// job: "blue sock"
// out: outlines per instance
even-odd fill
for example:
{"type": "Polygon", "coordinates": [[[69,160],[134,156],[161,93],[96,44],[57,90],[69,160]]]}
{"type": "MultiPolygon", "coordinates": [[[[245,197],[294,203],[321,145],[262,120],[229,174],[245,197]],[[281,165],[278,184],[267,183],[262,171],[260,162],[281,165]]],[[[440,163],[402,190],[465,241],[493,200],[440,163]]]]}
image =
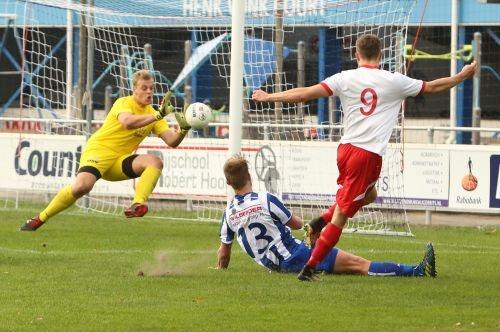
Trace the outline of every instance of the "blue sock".
{"type": "Polygon", "coordinates": [[[419,276],[423,275],[423,271],[416,265],[398,264],[393,263],[389,262],[372,262],[369,268],[368,275],[373,276],[419,276]]]}

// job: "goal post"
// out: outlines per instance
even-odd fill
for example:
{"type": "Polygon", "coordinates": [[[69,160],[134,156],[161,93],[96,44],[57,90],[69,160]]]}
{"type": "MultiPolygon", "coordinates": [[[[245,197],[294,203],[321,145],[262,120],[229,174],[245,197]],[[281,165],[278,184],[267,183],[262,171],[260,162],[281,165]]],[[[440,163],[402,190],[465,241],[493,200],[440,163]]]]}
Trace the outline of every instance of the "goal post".
{"type": "Polygon", "coordinates": [[[245,1],[234,1],[232,11],[231,33],[230,86],[230,91],[229,108],[230,112],[229,119],[229,156],[241,153],[243,109],[243,84],[244,52],[244,31],[245,9],[245,1]]]}
{"type": "MultiPolygon", "coordinates": [[[[104,90],[115,98],[131,93],[130,76],[135,70],[147,68],[155,75],[154,103],[158,104],[167,89],[174,91],[174,104],[179,110],[188,96],[194,101],[209,102],[214,109],[229,106],[229,112],[220,112],[208,131],[195,131],[176,149],[169,149],[157,138],[147,138],[136,152],[154,154],[163,160],[165,167],[150,201],[150,215],[154,217],[216,220],[220,218],[228,195],[222,167],[229,155],[240,152],[249,159],[254,190],[267,190],[281,196],[294,212],[306,221],[332,204],[336,190],[336,149],[342,130],[342,110],[338,107],[327,110],[320,109],[317,104],[255,103],[251,100],[252,90],[281,91],[297,86],[297,46],[300,41],[305,45],[303,82],[308,86],[324,79],[317,68],[333,61],[338,69],[354,68],[354,47],[357,36],[371,32],[381,38],[383,51],[382,68],[392,71],[404,71],[403,49],[408,21],[416,0],[317,0],[235,1],[205,2],[186,0],[125,2],[117,8],[115,1],[95,1],[93,7],[74,0],[24,0],[24,85],[19,108],[10,110],[11,117],[38,123],[33,130],[20,130],[0,135],[12,158],[2,162],[8,170],[0,184],[5,201],[44,203],[62,186],[70,183],[87,135],[97,130],[104,117],[104,90]],[[75,20],[73,28],[75,37],[79,26],[86,30],[95,63],[86,74],[96,79],[87,83],[87,109],[94,110],[89,127],[82,125],[81,110],[68,97],[69,90],[64,42],[70,16],[75,20]],[[211,42],[205,49],[209,56],[197,54],[199,60],[183,60],[186,40],[199,49],[211,42]],[[333,56],[329,44],[335,44],[337,55],[333,56]],[[27,118],[45,118],[37,122],[27,118]],[[328,33],[319,33],[319,29],[326,29],[328,33]]],[[[364,208],[349,222],[347,231],[376,234],[411,235],[402,200],[404,196],[401,170],[402,158],[402,117],[392,136],[378,185],[379,199],[373,204],[364,208]]],[[[88,197],[88,204],[78,205],[85,210],[119,215],[130,202],[136,183],[132,180],[119,182],[100,181],[88,197]]],[[[175,119],[169,117],[168,122],[174,127],[175,119]]],[[[78,52],[73,48],[73,60],[78,52]]],[[[326,70],[325,75],[335,74],[326,70]]]]}

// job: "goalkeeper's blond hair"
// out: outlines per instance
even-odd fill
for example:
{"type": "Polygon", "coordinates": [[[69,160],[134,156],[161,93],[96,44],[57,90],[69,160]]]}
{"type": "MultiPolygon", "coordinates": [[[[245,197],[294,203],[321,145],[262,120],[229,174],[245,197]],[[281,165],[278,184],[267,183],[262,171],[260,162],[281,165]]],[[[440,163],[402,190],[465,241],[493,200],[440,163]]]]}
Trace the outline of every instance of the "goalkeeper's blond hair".
{"type": "Polygon", "coordinates": [[[250,180],[250,176],[248,167],[248,163],[246,159],[240,155],[235,155],[226,161],[223,168],[226,179],[228,185],[232,186],[236,190],[237,190],[245,186],[246,183],[250,180]]]}
{"type": "Polygon", "coordinates": [[[134,88],[136,87],[139,80],[153,80],[153,76],[149,70],[139,70],[134,73],[132,77],[132,83],[134,88]]]}

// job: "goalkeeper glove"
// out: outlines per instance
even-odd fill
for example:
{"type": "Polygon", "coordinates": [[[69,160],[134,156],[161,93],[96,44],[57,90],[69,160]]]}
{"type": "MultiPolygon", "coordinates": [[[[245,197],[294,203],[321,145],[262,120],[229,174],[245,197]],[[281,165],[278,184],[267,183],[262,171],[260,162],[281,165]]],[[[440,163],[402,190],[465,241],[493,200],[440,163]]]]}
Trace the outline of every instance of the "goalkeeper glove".
{"type": "Polygon", "coordinates": [[[168,91],[165,95],[160,104],[159,108],[155,110],[154,115],[156,119],[156,120],[160,120],[164,118],[167,115],[173,112],[175,108],[171,105],[170,100],[172,96],[172,92],[168,91]]]}
{"type": "Polygon", "coordinates": [[[175,117],[178,124],[179,125],[181,134],[186,134],[191,128],[185,117],[185,113],[189,105],[185,104],[187,105],[184,105],[184,109],[182,113],[180,112],[175,112],[175,117]]]}

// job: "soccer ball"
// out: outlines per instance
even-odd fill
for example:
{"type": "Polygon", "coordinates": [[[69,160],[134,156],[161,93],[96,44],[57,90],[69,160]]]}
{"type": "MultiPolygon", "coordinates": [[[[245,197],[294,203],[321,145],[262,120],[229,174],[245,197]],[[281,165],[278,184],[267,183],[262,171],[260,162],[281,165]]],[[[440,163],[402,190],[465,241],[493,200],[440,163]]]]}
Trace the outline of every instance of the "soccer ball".
{"type": "Polygon", "coordinates": [[[195,129],[201,129],[207,126],[212,119],[212,112],[211,108],[207,105],[203,103],[198,102],[192,104],[186,109],[185,116],[186,120],[191,127],[195,129]]]}

